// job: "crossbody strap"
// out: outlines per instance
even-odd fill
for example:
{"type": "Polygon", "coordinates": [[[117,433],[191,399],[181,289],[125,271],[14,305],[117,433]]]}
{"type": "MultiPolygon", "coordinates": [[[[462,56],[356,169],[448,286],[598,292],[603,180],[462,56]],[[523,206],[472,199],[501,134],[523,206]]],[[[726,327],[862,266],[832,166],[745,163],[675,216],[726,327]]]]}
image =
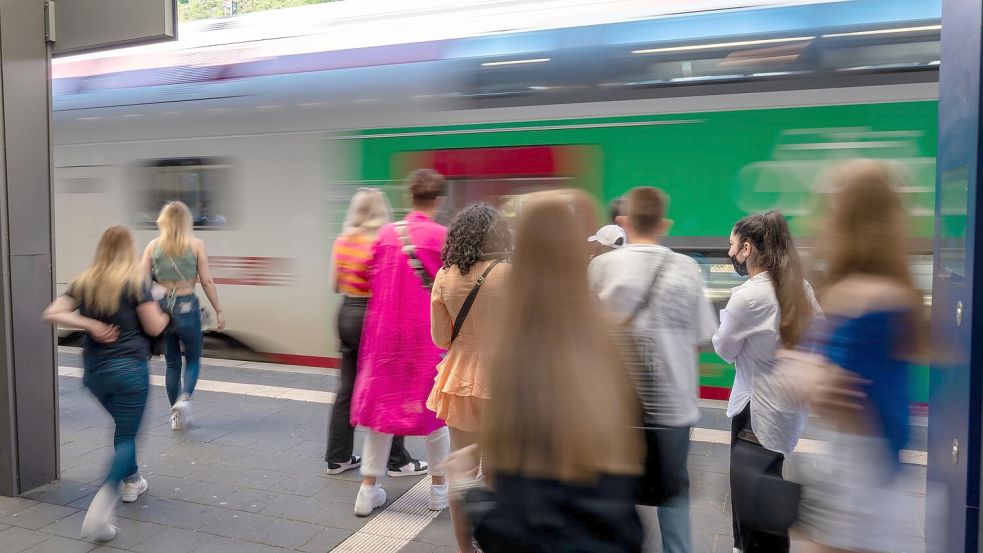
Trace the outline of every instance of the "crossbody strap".
{"type": "Polygon", "coordinates": [[[415,247],[410,240],[406,221],[400,221],[395,224],[395,230],[399,238],[402,245],[402,251],[406,254],[409,265],[413,270],[421,281],[423,287],[429,291],[433,285],[433,279],[426,271],[422,263],[415,253],[415,247]]]}
{"type": "Polygon", "coordinates": [[[627,326],[631,324],[644,309],[650,304],[654,289],[664,271],[667,264],[668,254],[661,255],[661,261],[654,270],[654,274],[647,288],[643,299],[628,319],[624,321],[623,325],[627,326]]]}
{"type": "Polygon", "coordinates": [[[462,327],[484,281],[490,273],[502,260],[496,258],[477,280],[466,299],[459,312],[454,323],[451,341],[453,343],[459,334],[462,327]]]}

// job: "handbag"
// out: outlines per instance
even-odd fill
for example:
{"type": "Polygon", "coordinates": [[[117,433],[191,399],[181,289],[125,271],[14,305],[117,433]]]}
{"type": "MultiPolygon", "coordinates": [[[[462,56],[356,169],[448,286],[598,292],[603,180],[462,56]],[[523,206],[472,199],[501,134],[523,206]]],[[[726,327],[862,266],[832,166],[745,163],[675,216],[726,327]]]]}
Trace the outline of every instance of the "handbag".
{"type": "Polygon", "coordinates": [[[454,322],[451,341],[452,344],[456,339],[484,281],[490,273],[502,260],[496,258],[477,280],[462,306],[454,322]]]}
{"type": "Polygon", "coordinates": [[[730,483],[735,512],[741,524],[768,533],[784,535],[797,520],[802,488],[800,484],[785,480],[781,476],[767,473],[768,468],[785,457],[782,454],[768,450],[753,441],[753,433],[748,440],[749,431],[743,431],[732,447],[730,483]]]}
{"type": "Polygon", "coordinates": [[[637,504],[655,506],[661,505],[681,492],[684,485],[680,475],[686,462],[686,449],[678,447],[672,439],[672,433],[678,429],[662,426],[655,422],[663,401],[659,396],[658,372],[657,367],[662,361],[657,341],[653,333],[636,330],[632,323],[650,303],[657,284],[667,265],[667,255],[663,255],[654,272],[643,299],[631,315],[614,330],[612,334],[630,376],[642,408],[641,427],[645,435],[646,455],[637,504]]]}
{"type": "Polygon", "coordinates": [[[402,251],[407,255],[407,259],[410,266],[421,281],[423,288],[429,292],[432,288],[433,284],[433,279],[426,271],[420,259],[416,256],[415,247],[410,240],[406,220],[395,223],[394,228],[402,245],[402,251]]]}

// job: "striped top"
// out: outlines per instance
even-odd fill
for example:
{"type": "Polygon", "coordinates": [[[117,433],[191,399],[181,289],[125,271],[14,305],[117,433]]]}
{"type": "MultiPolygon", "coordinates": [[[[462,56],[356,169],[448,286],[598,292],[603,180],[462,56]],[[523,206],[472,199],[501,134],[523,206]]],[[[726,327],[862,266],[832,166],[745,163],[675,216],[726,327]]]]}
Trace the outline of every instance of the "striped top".
{"type": "Polygon", "coordinates": [[[369,266],[372,260],[375,238],[360,234],[341,235],[336,239],[333,249],[332,255],[336,270],[338,291],[344,295],[366,297],[371,295],[368,279],[369,275],[369,266]]]}

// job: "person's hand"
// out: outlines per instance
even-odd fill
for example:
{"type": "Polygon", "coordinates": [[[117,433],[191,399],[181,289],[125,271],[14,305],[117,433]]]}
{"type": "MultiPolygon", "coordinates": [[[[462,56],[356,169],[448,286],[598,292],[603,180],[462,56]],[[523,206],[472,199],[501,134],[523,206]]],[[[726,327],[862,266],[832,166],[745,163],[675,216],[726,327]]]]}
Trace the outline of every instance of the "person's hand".
{"type": "Polygon", "coordinates": [[[226,326],[226,322],[224,317],[224,313],[221,311],[216,312],[217,325],[216,330],[220,332],[224,330],[226,326]]]}
{"type": "Polygon", "coordinates": [[[826,378],[818,384],[813,402],[813,409],[819,415],[844,425],[852,425],[858,421],[857,416],[864,408],[867,395],[862,389],[869,381],[839,367],[835,367],[834,370],[829,371],[826,378]]]}
{"type": "Polygon", "coordinates": [[[91,338],[97,342],[106,344],[116,342],[119,337],[119,329],[116,325],[111,325],[98,321],[94,321],[87,330],[91,338]]]}

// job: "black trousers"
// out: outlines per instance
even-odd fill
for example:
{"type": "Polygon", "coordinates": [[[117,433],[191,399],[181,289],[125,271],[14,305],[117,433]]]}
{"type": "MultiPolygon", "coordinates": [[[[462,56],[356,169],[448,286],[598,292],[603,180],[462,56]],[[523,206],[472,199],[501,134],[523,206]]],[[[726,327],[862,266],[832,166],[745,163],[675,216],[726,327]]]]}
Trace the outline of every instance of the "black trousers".
{"type": "MultiPolygon", "coordinates": [[[[761,531],[751,527],[741,524],[734,505],[733,492],[732,495],[732,519],[734,542],[734,546],[745,553],[788,553],[790,548],[790,540],[787,532],[781,535],[761,531]]],[[[750,402],[741,413],[732,418],[732,448],[740,431],[746,428],[752,431],[750,402]]],[[[781,478],[785,456],[777,455],[775,461],[767,468],[766,473],[781,478]]],[[[731,455],[732,466],[735,458],[731,455]]]]}
{"type": "MultiPolygon", "coordinates": [[[[367,298],[350,297],[346,296],[339,310],[337,321],[337,327],[341,345],[341,385],[337,392],[329,423],[325,461],[331,463],[348,462],[353,452],[354,430],[350,422],[350,408],[356,376],[360,341],[367,302],[367,298]]],[[[389,469],[396,469],[414,460],[405,448],[403,436],[394,436],[387,465],[389,469]]]]}

